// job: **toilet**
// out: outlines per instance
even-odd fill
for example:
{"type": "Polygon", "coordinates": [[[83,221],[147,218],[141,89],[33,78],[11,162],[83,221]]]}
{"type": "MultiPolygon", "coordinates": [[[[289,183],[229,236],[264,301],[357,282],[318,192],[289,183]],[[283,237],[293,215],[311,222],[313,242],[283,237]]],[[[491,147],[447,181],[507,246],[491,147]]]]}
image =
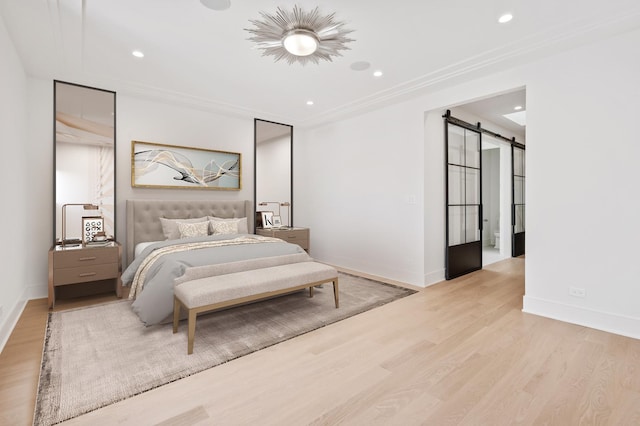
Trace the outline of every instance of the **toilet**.
{"type": "Polygon", "coordinates": [[[494,248],[499,249],[500,247],[500,234],[499,232],[495,232],[494,234],[495,238],[495,243],[494,248]]]}

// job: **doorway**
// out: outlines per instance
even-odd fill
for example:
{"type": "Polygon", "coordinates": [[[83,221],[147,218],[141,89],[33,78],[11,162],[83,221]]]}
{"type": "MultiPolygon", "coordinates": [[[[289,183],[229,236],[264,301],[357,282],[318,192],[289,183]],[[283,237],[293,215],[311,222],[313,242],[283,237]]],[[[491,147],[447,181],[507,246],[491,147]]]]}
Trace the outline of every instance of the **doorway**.
{"type": "Polygon", "coordinates": [[[483,266],[491,264],[510,257],[511,253],[511,234],[509,226],[510,220],[509,214],[511,203],[511,146],[507,143],[485,134],[482,141],[482,178],[483,232],[482,238],[483,266]]]}
{"type": "Polygon", "coordinates": [[[446,204],[445,279],[463,275],[503,259],[523,254],[525,247],[524,235],[525,139],[526,117],[526,88],[519,89],[457,106],[444,114],[445,123],[464,129],[463,138],[465,152],[474,144],[474,132],[478,133],[480,162],[469,164],[466,157],[464,163],[456,163],[455,148],[456,132],[445,128],[445,186],[446,204]],[[480,195],[477,204],[468,196],[471,188],[471,195],[480,195]],[[479,177],[479,188],[474,191],[474,179],[479,177]]]}

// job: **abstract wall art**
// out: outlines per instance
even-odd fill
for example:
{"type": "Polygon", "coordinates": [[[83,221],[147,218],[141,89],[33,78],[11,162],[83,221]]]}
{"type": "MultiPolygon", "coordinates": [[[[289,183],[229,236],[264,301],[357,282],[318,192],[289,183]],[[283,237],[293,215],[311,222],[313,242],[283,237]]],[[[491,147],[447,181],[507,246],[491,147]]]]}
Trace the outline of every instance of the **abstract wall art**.
{"type": "Polygon", "coordinates": [[[136,141],[132,141],[131,174],[131,181],[132,187],[152,188],[178,188],[224,190],[241,190],[241,154],[239,153],[204,149],[136,141]]]}

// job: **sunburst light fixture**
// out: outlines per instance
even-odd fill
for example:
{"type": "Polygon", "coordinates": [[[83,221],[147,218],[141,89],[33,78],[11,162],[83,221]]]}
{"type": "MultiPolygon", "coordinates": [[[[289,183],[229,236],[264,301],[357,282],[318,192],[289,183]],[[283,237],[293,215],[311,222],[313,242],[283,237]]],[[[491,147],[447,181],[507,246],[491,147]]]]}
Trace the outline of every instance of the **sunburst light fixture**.
{"type": "Polygon", "coordinates": [[[263,12],[259,12],[264,20],[249,20],[256,28],[244,29],[254,35],[248,39],[257,44],[258,48],[263,50],[263,56],[274,56],[276,62],[285,59],[290,64],[298,62],[304,65],[309,62],[319,63],[320,59],[332,62],[332,56],[341,56],[340,51],[350,49],[344,44],[354,41],[346,35],[354,31],[344,28],[345,23],[334,20],[335,14],[321,15],[318,7],[307,13],[296,5],[291,12],[278,7],[274,15],[263,12]]]}

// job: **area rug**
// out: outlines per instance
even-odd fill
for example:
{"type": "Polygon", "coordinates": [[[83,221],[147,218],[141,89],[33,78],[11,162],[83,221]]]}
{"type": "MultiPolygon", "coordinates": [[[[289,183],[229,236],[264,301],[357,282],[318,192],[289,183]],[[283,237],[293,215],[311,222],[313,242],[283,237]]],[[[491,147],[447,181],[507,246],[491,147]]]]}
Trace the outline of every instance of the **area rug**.
{"type": "Polygon", "coordinates": [[[36,425],[55,424],[158,387],[253,352],[281,342],[409,295],[416,291],[342,273],[339,277],[340,308],[336,310],[333,299],[333,287],[330,283],[315,289],[313,298],[308,298],[308,291],[301,291],[285,296],[221,311],[198,317],[193,355],[187,355],[187,321],[181,321],[178,333],[173,335],[171,323],[145,327],[131,310],[130,302],[126,300],[49,314],[34,419],[36,425]]]}

